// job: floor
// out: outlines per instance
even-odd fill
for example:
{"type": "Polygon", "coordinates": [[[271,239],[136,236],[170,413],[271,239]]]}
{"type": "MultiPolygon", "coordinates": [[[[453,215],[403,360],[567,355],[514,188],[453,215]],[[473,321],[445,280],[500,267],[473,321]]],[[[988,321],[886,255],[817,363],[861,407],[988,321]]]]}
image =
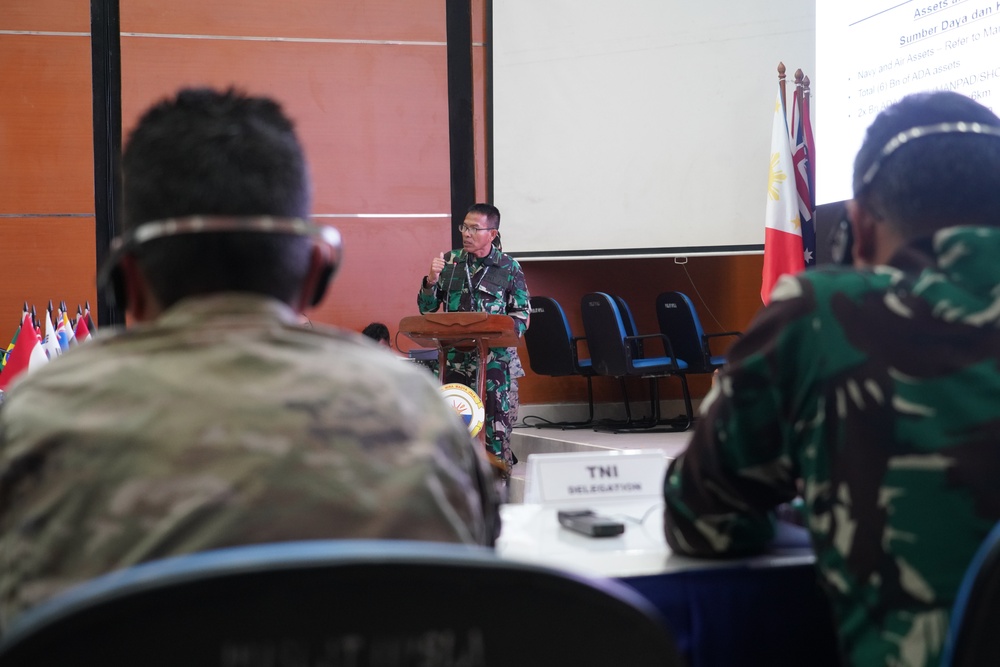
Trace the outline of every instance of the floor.
{"type": "Polygon", "coordinates": [[[663,449],[671,459],[684,449],[691,434],[691,430],[680,432],[652,432],[643,430],[617,433],[598,431],[588,428],[562,430],[558,428],[538,428],[530,426],[516,426],[512,435],[511,447],[518,461],[513,469],[509,487],[508,502],[515,503],[523,502],[524,480],[528,457],[533,453],[547,453],[604,450],[649,449],[663,449]]]}

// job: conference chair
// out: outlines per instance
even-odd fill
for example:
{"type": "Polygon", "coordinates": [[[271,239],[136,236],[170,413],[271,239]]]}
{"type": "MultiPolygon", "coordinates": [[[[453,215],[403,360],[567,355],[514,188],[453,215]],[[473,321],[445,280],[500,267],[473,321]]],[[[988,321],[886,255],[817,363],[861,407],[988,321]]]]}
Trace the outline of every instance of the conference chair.
{"type": "Polygon", "coordinates": [[[704,330],[697,312],[690,298],[682,292],[668,291],[658,295],[656,302],[656,311],[660,331],[670,339],[677,357],[685,361],[688,367],[681,372],[688,374],[711,373],[724,365],[726,356],[712,353],[710,343],[712,339],[723,337],[741,337],[743,332],[731,331],[707,334],[704,330]]]}
{"type": "Polygon", "coordinates": [[[670,339],[662,333],[637,335],[628,333],[616,299],[604,292],[593,292],[582,296],[581,309],[592,366],[596,374],[620,379],[623,391],[626,417],[624,422],[604,422],[598,424],[597,429],[618,432],[633,430],[648,430],[660,426],[668,426],[657,430],[685,431],[693,421],[693,414],[687,382],[683,372],[688,365],[675,356],[670,339]],[[661,419],[658,384],[659,378],[676,376],[681,384],[686,414],[673,419],[661,419]],[[649,379],[650,408],[648,417],[637,419],[633,418],[625,381],[629,376],[649,379]],[[663,356],[650,356],[655,340],[663,350],[663,356]],[[637,346],[632,344],[639,342],[644,344],[644,356],[637,358],[637,346]]]}
{"type": "Polygon", "coordinates": [[[574,336],[563,308],[553,297],[533,296],[530,300],[531,323],[524,336],[531,369],[535,374],[555,377],[578,376],[586,378],[588,395],[588,418],[583,421],[539,422],[531,424],[537,428],[551,428],[572,429],[590,427],[594,422],[594,409],[592,379],[594,374],[590,358],[580,358],[579,343],[586,339],[581,336],[574,336]]]}
{"type": "Polygon", "coordinates": [[[984,665],[1000,665],[1000,633],[996,624],[1000,616],[1000,524],[996,524],[978,550],[967,569],[954,603],[943,654],[942,667],[976,667],[984,665]]]}
{"type": "Polygon", "coordinates": [[[491,549],[466,545],[402,541],[330,540],[233,547],[150,562],[94,579],[18,617],[0,641],[0,666],[13,667],[48,665],[100,665],[104,667],[192,667],[254,665],[346,665],[387,667],[419,665],[526,665],[623,664],[649,667],[682,664],[671,634],[652,603],[621,582],[579,576],[549,568],[500,559],[491,549]]]}
{"type": "MultiPolygon", "coordinates": [[[[619,310],[626,335],[635,337],[639,335],[639,331],[634,318],[631,308],[623,297],[616,295],[612,295],[619,310]]],[[[645,354],[643,340],[641,339],[633,339],[628,343],[634,359],[642,358],[645,354]]]]}

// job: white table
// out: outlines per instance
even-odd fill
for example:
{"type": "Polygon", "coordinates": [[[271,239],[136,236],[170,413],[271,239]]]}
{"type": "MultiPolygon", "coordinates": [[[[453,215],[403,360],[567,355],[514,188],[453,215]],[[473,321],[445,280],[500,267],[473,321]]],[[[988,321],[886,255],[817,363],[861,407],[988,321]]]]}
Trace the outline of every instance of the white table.
{"type": "Polygon", "coordinates": [[[604,501],[581,504],[512,504],[501,507],[502,530],[495,549],[503,558],[545,565],[584,575],[619,579],[650,599],[662,613],[690,667],[733,667],[766,664],[770,667],[829,666],[837,665],[836,642],[825,597],[816,584],[813,552],[801,542],[803,534],[793,527],[781,526],[774,548],[764,555],[740,559],[697,559],[673,554],[663,538],[663,501],[654,497],[624,501],[604,501]],[[627,530],[619,536],[595,538],[578,534],[558,525],[558,509],[588,509],[624,522],[627,530]]]}

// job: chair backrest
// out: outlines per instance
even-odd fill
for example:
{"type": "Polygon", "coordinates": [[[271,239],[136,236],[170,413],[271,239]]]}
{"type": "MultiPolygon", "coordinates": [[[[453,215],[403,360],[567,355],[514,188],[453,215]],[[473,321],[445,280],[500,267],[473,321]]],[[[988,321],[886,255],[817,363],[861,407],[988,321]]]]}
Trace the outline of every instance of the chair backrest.
{"type": "Polygon", "coordinates": [[[945,644],[942,667],[970,667],[984,665],[1000,665],[1000,633],[997,628],[1000,617],[1000,524],[996,525],[981,545],[967,569],[954,604],[945,644]]]}
{"type": "Polygon", "coordinates": [[[534,296],[530,299],[531,318],[530,325],[524,335],[531,369],[536,374],[550,376],[591,375],[590,360],[579,360],[572,333],[567,317],[561,305],[552,297],[534,296]]]}
{"type": "Polygon", "coordinates": [[[702,325],[692,302],[685,294],[675,291],[668,291],[658,295],[656,302],[656,310],[660,331],[670,339],[675,355],[688,364],[688,372],[706,372],[710,370],[702,325]]]}
{"type": "Polygon", "coordinates": [[[342,540],[235,547],[148,563],[92,580],[20,616],[0,641],[0,663],[6,667],[89,664],[107,667],[131,666],[346,665],[391,667],[397,665],[545,665],[580,664],[677,665],[681,663],[668,630],[650,602],[623,584],[608,580],[587,579],[547,568],[502,560],[487,548],[453,544],[342,540]]]}
{"type": "Polygon", "coordinates": [[[625,340],[627,330],[614,297],[602,292],[592,292],[584,295],[581,299],[581,312],[592,365],[596,374],[615,377],[623,377],[629,374],[631,354],[625,340]]]}
{"type": "MultiPolygon", "coordinates": [[[[625,299],[615,294],[613,297],[618,308],[624,327],[626,336],[636,336],[640,334],[637,326],[631,309],[625,299]]],[[[627,342],[633,359],[641,359],[644,355],[644,345],[642,340],[631,340],[627,342]]]]}

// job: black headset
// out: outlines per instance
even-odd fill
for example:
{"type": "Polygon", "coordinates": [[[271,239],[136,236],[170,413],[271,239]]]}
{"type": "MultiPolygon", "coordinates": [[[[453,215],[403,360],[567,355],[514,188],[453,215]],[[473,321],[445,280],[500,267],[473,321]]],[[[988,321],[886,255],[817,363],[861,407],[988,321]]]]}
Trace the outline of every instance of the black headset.
{"type": "Polygon", "coordinates": [[[829,238],[830,252],[832,261],[837,264],[849,266],[853,266],[853,232],[846,206],[844,206],[843,212],[838,221],[831,230],[829,238]]]}
{"type": "MultiPolygon", "coordinates": [[[[943,134],[974,134],[1000,138],[1000,127],[971,121],[953,121],[913,127],[902,131],[893,136],[879,150],[865,171],[859,175],[856,173],[854,185],[855,197],[868,188],[875,179],[886,160],[907,143],[921,138],[943,134]]],[[[842,216],[831,231],[829,239],[832,259],[836,264],[853,265],[853,230],[845,207],[842,216]]]]}
{"type": "Polygon", "coordinates": [[[313,239],[314,246],[321,249],[323,258],[313,292],[310,296],[309,305],[315,307],[321,302],[339,266],[342,256],[342,242],[340,232],[334,227],[314,224],[301,218],[200,216],[192,216],[143,223],[131,231],[112,240],[109,254],[97,275],[97,285],[112,307],[126,308],[126,293],[121,263],[122,259],[143,244],[156,239],[185,234],[212,233],[265,233],[303,236],[313,239]]]}

